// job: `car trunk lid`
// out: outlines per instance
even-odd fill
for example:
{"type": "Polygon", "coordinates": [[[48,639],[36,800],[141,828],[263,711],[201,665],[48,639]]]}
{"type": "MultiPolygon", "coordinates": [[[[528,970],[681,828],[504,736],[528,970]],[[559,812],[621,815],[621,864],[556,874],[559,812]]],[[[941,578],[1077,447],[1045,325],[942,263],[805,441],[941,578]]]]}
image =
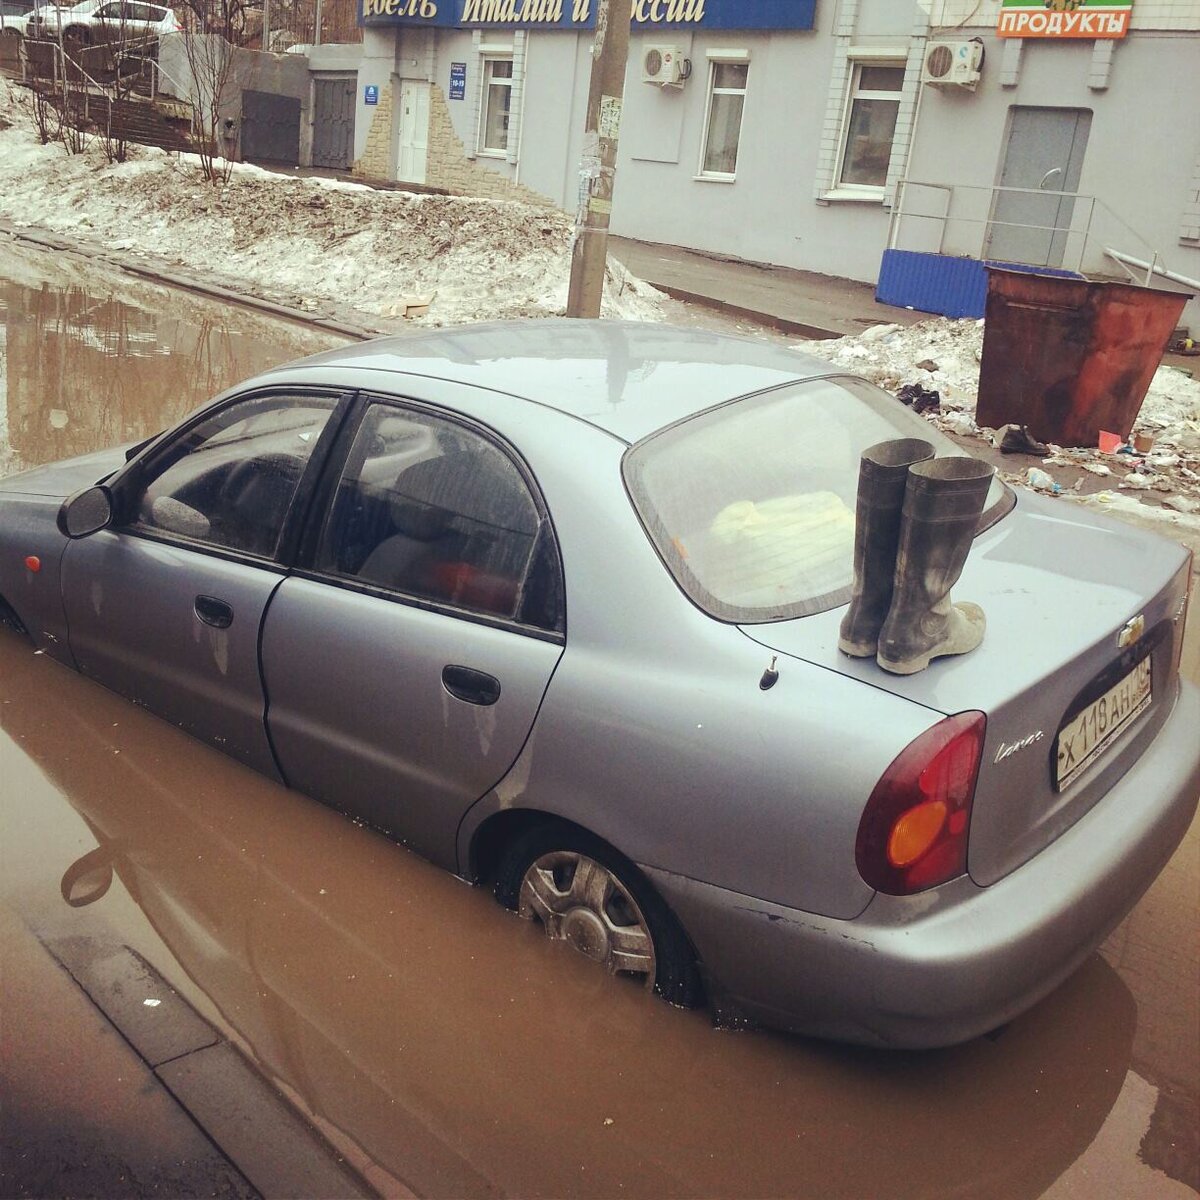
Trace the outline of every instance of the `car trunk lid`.
{"type": "Polygon", "coordinates": [[[988,716],[987,734],[973,810],[968,855],[969,874],[982,886],[995,882],[1048,845],[1092,807],[1140,755],[1168,715],[1178,688],[1175,667],[1181,642],[1189,556],[1178,544],[1118,525],[1066,504],[1023,495],[1013,513],[977,539],[953,597],[978,602],[989,618],[983,645],[966,656],[935,660],[926,671],[910,676],[889,675],[871,659],[851,659],[836,650],[843,607],[798,620],[742,626],[745,634],[769,647],[949,714],[978,709],[988,716]],[[1103,743],[1095,757],[1088,757],[1094,741],[1103,743]]]}

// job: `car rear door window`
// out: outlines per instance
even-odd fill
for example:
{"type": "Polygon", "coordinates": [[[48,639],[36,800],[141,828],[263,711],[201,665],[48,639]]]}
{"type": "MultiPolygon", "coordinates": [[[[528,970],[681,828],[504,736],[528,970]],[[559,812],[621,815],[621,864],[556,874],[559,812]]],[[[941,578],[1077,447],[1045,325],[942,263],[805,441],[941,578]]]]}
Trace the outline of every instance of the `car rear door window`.
{"type": "Polygon", "coordinates": [[[137,499],[134,526],[266,558],[274,557],[303,473],[336,404],[336,397],[271,395],[235,402],[193,425],[149,464],[149,476],[137,499]]]}
{"type": "Polygon", "coordinates": [[[548,630],[562,629],[561,574],[552,529],[519,468],[505,451],[476,431],[450,421],[380,403],[369,408],[351,446],[317,551],[316,570],[418,599],[548,630]]]}

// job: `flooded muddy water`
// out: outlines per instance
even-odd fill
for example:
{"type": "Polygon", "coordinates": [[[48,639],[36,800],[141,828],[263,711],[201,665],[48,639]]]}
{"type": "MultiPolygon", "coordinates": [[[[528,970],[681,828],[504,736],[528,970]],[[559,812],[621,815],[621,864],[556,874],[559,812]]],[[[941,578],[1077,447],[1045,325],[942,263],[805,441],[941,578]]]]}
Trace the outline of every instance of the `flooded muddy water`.
{"type": "Polygon", "coordinates": [[[154,284],[71,257],[10,243],[0,251],[0,475],[100,448],[141,439],[169,425],[232,384],[277,364],[344,343],[346,339],[172,288],[154,284]]]}
{"type": "MultiPolygon", "coordinates": [[[[1195,825],[1166,871],[1098,954],[1034,1010],[988,1038],[935,1054],[881,1053],[774,1034],[715,1030],[705,1014],[675,1011],[605,974],[471,888],[341,815],[257,775],[29,648],[17,636],[0,633],[0,905],[36,937],[116,941],[140,953],[365,1168],[381,1193],[430,1196],[983,1198],[1188,1197],[1197,1186],[1197,1082],[1200,1077],[1200,949],[1197,943],[1200,831],[1195,825]]],[[[0,293],[8,307],[8,418],[15,451],[29,464],[149,432],[199,402],[197,376],[220,387],[271,359],[309,350],[302,329],[222,326],[221,309],[206,335],[163,313],[177,292],[146,308],[133,287],[119,299],[148,330],[137,388],[126,382],[95,280],[78,280],[77,316],[44,321],[59,349],[16,354],[36,316],[18,305],[66,303],[31,281],[59,269],[55,260],[26,264],[24,279],[6,284],[0,257],[0,293]],[[171,365],[162,345],[194,361],[171,365]]],[[[1193,612],[1187,662],[1197,678],[1200,616],[1193,612]]]]}

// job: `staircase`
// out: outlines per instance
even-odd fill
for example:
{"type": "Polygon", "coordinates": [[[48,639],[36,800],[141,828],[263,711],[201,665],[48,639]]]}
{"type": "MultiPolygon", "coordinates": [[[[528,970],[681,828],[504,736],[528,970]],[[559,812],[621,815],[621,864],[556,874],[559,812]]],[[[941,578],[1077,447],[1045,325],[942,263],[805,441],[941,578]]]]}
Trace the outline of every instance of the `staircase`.
{"type": "Polygon", "coordinates": [[[70,83],[66,99],[66,116],[76,126],[130,142],[156,146],[172,152],[192,151],[196,148],[191,133],[192,114],[190,105],[175,98],[140,96],[149,66],[133,79],[126,73],[119,83],[122,90],[133,88],[133,94],[117,95],[116,71],[89,62],[90,71],[68,56],[62,56],[54,42],[38,42],[31,39],[25,48],[27,84],[60,109],[63,105],[62,90],[56,79],[58,62],[62,63],[70,83]]]}

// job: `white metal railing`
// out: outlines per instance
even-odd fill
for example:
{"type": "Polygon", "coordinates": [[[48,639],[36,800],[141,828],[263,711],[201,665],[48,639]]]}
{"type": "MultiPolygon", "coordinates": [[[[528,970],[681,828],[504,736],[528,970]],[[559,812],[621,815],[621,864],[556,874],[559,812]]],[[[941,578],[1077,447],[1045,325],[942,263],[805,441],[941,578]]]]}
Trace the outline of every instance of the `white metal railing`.
{"type": "Polygon", "coordinates": [[[1144,269],[1171,278],[1163,262],[1161,253],[1097,196],[1075,192],[993,185],[963,185],[924,180],[900,179],[889,222],[888,249],[906,249],[981,259],[999,258],[1034,266],[1048,266],[1076,271],[1083,276],[1111,274],[1111,262],[1120,260],[1107,252],[1112,243],[1127,243],[1132,239],[1144,269]],[[1047,251],[1040,261],[1027,262],[1017,253],[992,254],[991,244],[996,231],[1022,230],[1044,236],[1047,251]],[[1000,202],[1008,196],[1018,201],[1023,196],[1058,199],[1060,220],[1054,224],[1007,219],[1000,202]]]}

